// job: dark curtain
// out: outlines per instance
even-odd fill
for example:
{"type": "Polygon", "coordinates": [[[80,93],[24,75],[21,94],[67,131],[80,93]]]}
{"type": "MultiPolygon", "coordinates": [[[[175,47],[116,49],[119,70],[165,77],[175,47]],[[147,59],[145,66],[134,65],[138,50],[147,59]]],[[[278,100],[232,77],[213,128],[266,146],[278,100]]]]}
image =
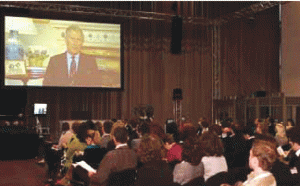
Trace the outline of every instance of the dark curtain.
{"type": "Polygon", "coordinates": [[[268,93],[275,93],[280,92],[279,69],[279,56],[280,34],[279,15],[278,6],[264,11],[254,16],[254,19],[250,19],[242,18],[226,24],[221,27],[221,74],[221,86],[220,91],[223,96],[250,96],[252,92],[261,91],[265,91],[268,93]]]}

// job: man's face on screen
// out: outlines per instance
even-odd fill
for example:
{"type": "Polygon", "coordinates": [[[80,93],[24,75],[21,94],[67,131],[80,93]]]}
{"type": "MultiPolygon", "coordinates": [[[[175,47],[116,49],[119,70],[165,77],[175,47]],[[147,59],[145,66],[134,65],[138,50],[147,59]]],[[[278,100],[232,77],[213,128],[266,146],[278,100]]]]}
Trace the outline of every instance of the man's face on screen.
{"type": "Polygon", "coordinates": [[[67,33],[66,38],[66,43],[68,52],[69,52],[74,55],[75,54],[81,53],[80,52],[82,48],[83,42],[83,36],[82,36],[80,31],[76,31],[72,30],[71,31],[67,33]]]}

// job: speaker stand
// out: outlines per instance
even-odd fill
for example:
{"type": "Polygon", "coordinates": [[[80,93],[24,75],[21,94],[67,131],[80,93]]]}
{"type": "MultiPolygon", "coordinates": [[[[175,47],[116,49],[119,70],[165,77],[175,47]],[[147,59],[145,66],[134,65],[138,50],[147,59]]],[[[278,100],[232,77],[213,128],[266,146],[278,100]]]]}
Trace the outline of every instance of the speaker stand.
{"type": "Polygon", "coordinates": [[[181,101],[183,100],[174,100],[173,103],[173,111],[174,119],[176,122],[178,127],[181,128],[181,124],[182,124],[181,120],[182,114],[182,108],[181,101]]]}

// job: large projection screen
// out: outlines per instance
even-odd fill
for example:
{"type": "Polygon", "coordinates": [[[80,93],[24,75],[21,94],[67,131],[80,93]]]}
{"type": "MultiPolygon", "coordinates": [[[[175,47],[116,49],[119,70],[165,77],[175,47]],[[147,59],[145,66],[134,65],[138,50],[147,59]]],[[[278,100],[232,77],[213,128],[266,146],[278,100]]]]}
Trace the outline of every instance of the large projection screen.
{"type": "MultiPolygon", "coordinates": [[[[45,19],[41,19],[29,17],[4,16],[5,30],[4,37],[5,35],[5,77],[4,86],[41,87],[86,87],[109,88],[122,88],[121,67],[121,24],[113,23],[104,23],[63,20],[45,19]],[[81,42],[80,55],[67,55],[68,48],[77,45],[71,42],[67,43],[66,29],[74,25],[83,31],[79,36],[83,38],[81,42]],[[70,80],[70,76],[71,60],[75,59],[77,63],[75,75],[72,75],[73,80],[70,80]],[[15,52],[15,45],[20,46],[19,53],[15,52]]],[[[70,36],[70,38],[79,42],[77,38],[70,36]]]]}
{"type": "Polygon", "coordinates": [[[281,8],[282,33],[281,38],[281,90],[285,96],[294,97],[300,97],[300,2],[288,2],[280,6],[281,8]]]}

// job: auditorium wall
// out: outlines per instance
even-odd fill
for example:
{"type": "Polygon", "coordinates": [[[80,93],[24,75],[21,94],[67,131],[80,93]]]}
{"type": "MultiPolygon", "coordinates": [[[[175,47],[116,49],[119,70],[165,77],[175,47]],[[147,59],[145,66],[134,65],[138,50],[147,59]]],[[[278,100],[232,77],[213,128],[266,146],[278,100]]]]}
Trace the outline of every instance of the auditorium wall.
{"type": "Polygon", "coordinates": [[[71,115],[72,111],[86,111],[91,112],[91,118],[97,120],[114,118],[121,119],[130,119],[132,115],[132,108],[140,104],[151,104],[154,108],[154,114],[155,120],[162,124],[169,118],[173,118],[173,89],[181,88],[183,92],[182,109],[182,114],[189,117],[195,124],[199,117],[212,118],[213,100],[212,94],[213,88],[212,65],[215,53],[213,53],[214,39],[217,39],[221,49],[216,53],[220,59],[221,72],[220,90],[221,96],[238,95],[246,95],[259,89],[264,89],[268,91],[278,91],[279,87],[278,74],[278,59],[276,58],[279,54],[277,41],[278,27],[274,13],[278,11],[278,7],[256,16],[254,20],[240,19],[218,26],[213,26],[198,24],[194,24],[184,21],[183,26],[182,54],[174,54],[170,53],[171,33],[171,21],[165,21],[142,19],[126,19],[124,41],[124,91],[96,90],[95,89],[70,91],[66,90],[32,89],[28,90],[25,112],[29,116],[32,112],[32,104],[38,102],[48,103],[49,107],[51,134],[56,138],[59,130],[59,121],[72,119],[71,115]],[[215,27],[220,33],[217,38],[214,38],[215,27]]]}

